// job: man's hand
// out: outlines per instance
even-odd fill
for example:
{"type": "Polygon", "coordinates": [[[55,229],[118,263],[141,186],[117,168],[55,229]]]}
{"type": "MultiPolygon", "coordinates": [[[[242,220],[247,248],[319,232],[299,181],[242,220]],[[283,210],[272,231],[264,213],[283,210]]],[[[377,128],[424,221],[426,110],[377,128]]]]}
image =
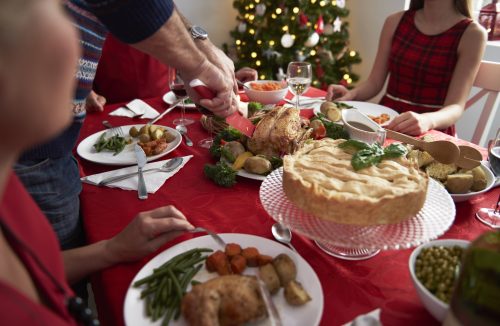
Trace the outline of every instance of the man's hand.
{"type": "Polygon", "coordinates": [[[235,72],[235,75],[236,79],[243,83],[256,80],[258,76],[258,72],[254,69],[248,67],[244,67],[235,72]]]}
{"type": "Polygon", "coordinates": [[[145,256],[154,252],[164,244],[187,231],[194,228],[180,211],[173,206],[164,206],[154,210],[140,213],[118,234],[107,241],[106,246],[109,256],[113,263],[117,263],[137,260],[145,256]]]}
{"type": "Polygon", "coordinates": [[[106,103],[106,98],[100,95],[99,95],[93,91],[91,91],[89,95],[87,97],[85,101],[85,106],[86,112],[101,112],[104,110],[104,106],[106,103]]]}

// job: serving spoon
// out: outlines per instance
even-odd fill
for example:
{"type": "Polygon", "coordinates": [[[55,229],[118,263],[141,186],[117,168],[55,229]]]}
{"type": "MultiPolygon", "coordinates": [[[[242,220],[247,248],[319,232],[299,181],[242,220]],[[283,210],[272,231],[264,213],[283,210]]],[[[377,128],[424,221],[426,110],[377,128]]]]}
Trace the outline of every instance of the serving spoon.
{"type": "Polygon", "coordinates": [[[459,147],[460,151],[460,155],[458,160],[457,160],[456,164],[458,167],[470,170],[480,165],[481,164],[482,156],[480,152],[476,149],[470,146],[464,145],[460,145],[459,147]]]}
{"type": "Polygon", "coordinates": [[[449,164],[456,163],[460,156],[460,150],[458,146],[452,142],[444,140],[440,140],[428,142],[411,137],[404,134],[387,129],[385,129],[388,137],[401,142],[412,145],[419,149],[426,151],[437,161],[444,164],[449,164]]]}
{"type": "Polygon", "coordinates": [[[282,224],[278,222],[273,225],[271,230],[273,235],[276,240],[289,246],[293,251],[297,253],[297,251],[291,243],[292,234],[289,228],[286,227],[282,224]]]}

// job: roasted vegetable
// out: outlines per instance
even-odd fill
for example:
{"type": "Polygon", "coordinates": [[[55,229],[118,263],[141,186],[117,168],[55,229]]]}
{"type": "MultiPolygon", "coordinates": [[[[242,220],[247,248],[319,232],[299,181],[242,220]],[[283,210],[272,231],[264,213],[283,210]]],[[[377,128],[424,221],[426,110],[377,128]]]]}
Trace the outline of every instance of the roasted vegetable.
{"type": "Polygon", "coordinates": [[[206,164],[204,167],[204,171],[205,175],[215,183],[220,186],[225,187],[229,187],[233,186],[236,182],[236,174],[237,172],[233,170],[230,166],[223,162],[217,162],[217,165],[206,164]]]}
{"type": "Polygon", "coordinates": [[[263,104],[262,104],[258,102],[249,102],[248,105],[248,116],[249,118],[253,116],[256,112],[260,110],[264,107],[263,104]]]}
{"type": "Polygon", "coordinates": [[[334,139],[349,139],[349,137],[348,133],[344,130],[343,126],[337,124],[328,120],[324,114],[320,113],[319,112],[317,116],[311,119],[311,123],[315,120],[320,120],[323,124],[326,130],[326,137],[328,137],[334,139]]]}
{"type": "Polygon", "coordinates": [[[247,172],[257,174],[264,175],[268,173],[272,170],[272,165],[270,161],[265,158],[261,156],[253,156],[246,159],[244,164],[244,168],[247,172]]]}
{"type": "Polygon", "coordinates": [[[286,286],[284,288],[284,293],[286,301],[291,305],[297,306],[302,305],[306,303],[311,300],[310,296],[309,295],[304,289],[300,283],[294,280],[288,282],[286,286]]]}
{"type": "Polygon", "coordinates": [[[456,174],[452,174],[448,175],[446,181],[445,186],[448,191],[453,194],[463,194],[468,192],[473,185],[474,179],[472,174],[462,173],[458,173],[456,174]]]}
{"type": "Polygon", "coordinates": [[[251,267],[255,267],[258,266],[258,257],[260,254],[258,250],[254,247],[247,247],[242,250],[241,254],[247,261],[247,265],[251,267]]]}
{"type": "Polygon", "coordinates": [[[259,276],[266,285],[267,288],[271,294],[275,294],[280,288],[280,280],[276,271],[272,264],[269,263],[267,264],[259,267],[259,276]]]}
{"type": "Polygon", "coordinates": [[[237,274],[242,274],[244,270],[245,270],[247,265],[247,261],[243,256],[239,255],[234,255],[230,260],[230,266],[232,273],[237,274]]]}
{"type": "Polygon", "coordinates": [[[471,170],[473,177],[473,183],[471,189],[471,191],[480,191],[486,188],[487,184],[487,178],[485,173],[481,166],[479,166],[471,170]]]}
{"type": "Polygon", "coordinates": [[[245,152],[245,148],[240,142],[236,141],[231,141],[226,143],[225,143],[222,149],[221,150],[222,157],[223,157],[227,160],[232,163],[234,163],[237,157],[241,154],[245,152]]]}
{"type": "Polygon", "coordinates": [[[98,140],[93,146],[97,152],[102,152],[100,151],[106,150],[114,152],[114,155],[116,155],[122,151],[128,143],[126,139],[123,137],[116,135],[106,139],[106,132],[102,133],[98,140]]]}
{"type": "Polygon", "coordinates": [[[236,141],[240,140],[241,141],[245,139],[245,136],[239,131],[230,127],[223,130],[215,136],[212,145],[209,150],[211,155],[216,159],[220,159],[221,155],[221,150],[224,140],[224,143],[232,141],[236,141]]]}
{"type": "Polygon", "coordinates": [[[228,243],[225,247],[225,253],[227,257],[232,258],[233,256],[240,255],[242,250],[241,246],[239,244],[235,243],[228,243]]]}
{"type": "Polygon", "coordinates": [[[254,155],[250,152],[244,152],[238,156],[233,164],[232,168],[237,171],[238,170],[242,169],[246,160],[250,157],[251,157],[254,155]]]}
{"type": "Polygon", "coordinates": [[[296,279],[297,273],[297,269],[295,264],[289,256],[285,254],[280,254],[273,259],[272,264],[276,271],[280,280],[280,285],[285,286],[291,281],[296,279]]]}

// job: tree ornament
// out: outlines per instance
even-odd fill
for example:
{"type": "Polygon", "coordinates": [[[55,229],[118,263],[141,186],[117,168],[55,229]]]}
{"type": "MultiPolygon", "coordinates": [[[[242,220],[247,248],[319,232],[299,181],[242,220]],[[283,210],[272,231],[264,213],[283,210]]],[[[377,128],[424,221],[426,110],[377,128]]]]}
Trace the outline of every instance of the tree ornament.
{"type": "Polygon", "coordinates": [[[281,44],[284,48],[288,48],[292,47],[294,43],[294,39],[293,38],[289,33],[285,33],[282,37],[281,40],[281,44]]]}
{"type": "Polygon", "coordinates": [[[303,13],[300,13],[299,16],[299,22],[301,27],[303,27],[307,26],[308,20],[307,16],[303,13]]]}
{"type": "Polygon", "coordinates": [[[267,59],[269,60],[274,58],[278,59],[283,55],[279,52],[271,49],[265,49],[267,50],[263,51],[263,56],[267,59]]]}
{"type": "Polygon", "coordinates": [[[322,15],[320,15],[316,23],[317,26],[316,31],[320,36],[324,31],[325,26],[324,25],[324,21],[322,15]]]}
{"type": "Polygon", "coordinates": [[[337,0],[336,3],[337,7],[341,8],[345,8],[345,0],[337,0]]]}
{"type": "Polygon", "coordinates": [[[342,58],[348,49],[347,46],[345,47],[337,54],[336,59],[339,60],[342,58]]]}
{"type": "Polygon", "coordinates": [[[324,35],[332,35],[334,32],[334,28],[332,24],[326,24],[323,31],[324,35]]]}
{"type": "Polygon", "coordinates": [[[319,35],[317,32],[313,32],[308,38],[304,44],[305,46],[309,47],[313,47],[317,45],[319,41],[319,35]]]}
{"type": "Polygon", "coordinates": [[[280,67],[276,75],[278,81],[281,81],[285,79],[286,78],[286,74],[284,73],[283,68],[280,67]]]}
{"type": "Polygon", "coordinates": [[[265,14],[266,10],[266,5],[262,3],[257,5],[255,11],[258,16],[263,16],[265,14]]]}
{"type": "Polygon", "coordinates": [[[324,77],[325,73],[325,72],[322,66],[321,65],[320,59],[316,59],[315,62],[316,63],[315,70],[315,75],[318,79],[322,79],[324,77]]]}
{"type": "Polygon", "coordinates": [[[341,30],[342,22],[339,17],[337,17],[334,22],[333,25],[334,26],[333,31],[336,32],[340,32],[341,30]]]}
{"type": "Polygon", "coordinates": [[[238,32],[243,33],[245,33],[247,29],[247,24],[244,22],[240,22],[238,26],[238,32]]]}
{"type": "Polygon", "coordinates": [[[318,49],[318,56],[321,60],[329,62],[333,61],[334,59],[332,51],[324,49],[325,48],[322,48],[318,49]]]}
{"type": "Polygon", "coordinates": [[[306,57],[302,51],[296,51],[296,61],[302,62],[303,61],[307,58],[306,57]]]}

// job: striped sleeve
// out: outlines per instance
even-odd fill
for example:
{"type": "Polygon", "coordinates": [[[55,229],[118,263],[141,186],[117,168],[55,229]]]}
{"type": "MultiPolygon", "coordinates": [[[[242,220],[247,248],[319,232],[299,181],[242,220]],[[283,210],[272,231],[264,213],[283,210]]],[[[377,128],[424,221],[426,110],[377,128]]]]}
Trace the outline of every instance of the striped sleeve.
{"type": "Polygon", "coordinates": [[[126,1],[122,0],[80,0],[86,4],[87,9],[97,16],[101,22],[105,25],[113,35],[122,41],[129,44],[139,42],[147,38],[153,34],[165,24],[173,13],[174,7],[173,0],[130,0],[126,1]]]}

